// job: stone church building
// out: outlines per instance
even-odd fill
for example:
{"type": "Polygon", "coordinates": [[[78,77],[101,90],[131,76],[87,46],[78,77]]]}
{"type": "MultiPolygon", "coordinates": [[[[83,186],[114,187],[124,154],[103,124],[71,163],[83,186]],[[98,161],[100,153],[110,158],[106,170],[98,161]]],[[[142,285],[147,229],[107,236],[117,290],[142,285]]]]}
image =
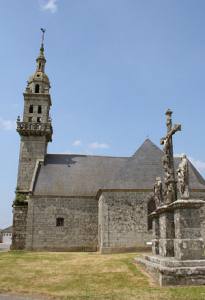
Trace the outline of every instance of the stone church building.
{"type": "MultiPolygon", "coordinates": [[[[151,226],[148,214],[154,210],[154,202],[151,195],[156,176],[163,176],[163,170],[161,160],[163,152],[147,138],[139,149],[130,157],[117,157],[71,154],[47,154],[47,144],[52,141],[53,128],[49,114],[52,103],[50,93],[50,83],[45,71],[46,60],[44,54],[44,46],[42,42],[39,55],[36,60],[36,71],[29,79],[24,94],[24,106],[23,117],[17,119],[17,131],[20,136],[20,152],[16,196],[13,205],[13,232],[12,249],[64,251],[94,251],[98,250],[104,253],[132,250],[139,248],[144,248],[151,239],[151,226]]],[[[190,162],[190,181],[192,196],[205,200],[205,181],[190,162]]],[[[202,222],[202,231],[205,232],[204,217],[203,210],[201,214],[202,222]]]]}

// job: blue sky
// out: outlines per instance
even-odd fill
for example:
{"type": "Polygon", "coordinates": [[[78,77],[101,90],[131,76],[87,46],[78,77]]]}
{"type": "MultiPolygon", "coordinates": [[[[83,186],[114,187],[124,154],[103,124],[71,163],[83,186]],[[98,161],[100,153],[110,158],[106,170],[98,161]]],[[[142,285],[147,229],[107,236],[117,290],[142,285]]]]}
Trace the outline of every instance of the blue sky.
{"type": "Polygon", "coordinates": [[[0,30],[1,42],[0,53],[1,61],[0,76],[1,80],[0,113],[0,155],[1,159],[0,178],[1,197],[0,202],[0,228],[10,225],[12,219],[11,208],[16,183],[19,149],[19,137],[15,131],[15,122],[17,115],[22,114],[23,106],[23,93],[28,77],[35,71],[35,62],[40,46],[40,27],[46,27],[45,49],[47,61],[46,71],[51,81],[52,107],[52,115],[54,131],[53,142],[49,146],[49,153],[87,153],[99,155],[131,156],[148,136],[157,146],[165,131],[164,111],[169,107],[174,111],[173,120],[182,123],[183,131],[174,137],[175,153],[186,153],[205,176],[205,141],[204,137],[205,123],[205,17],[205,0],[69,0],[20,0],[1,0],[0,5],[0,30]]]}

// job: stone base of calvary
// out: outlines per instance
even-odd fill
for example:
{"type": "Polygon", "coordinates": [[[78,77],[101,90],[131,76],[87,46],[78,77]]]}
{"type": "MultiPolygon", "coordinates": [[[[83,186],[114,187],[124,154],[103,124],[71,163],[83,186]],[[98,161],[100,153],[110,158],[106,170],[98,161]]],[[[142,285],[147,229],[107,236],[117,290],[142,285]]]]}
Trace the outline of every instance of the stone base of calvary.
{"type": "Polygon", "coordinates": [[[163,183],[158,176],[155,183],[153,196],[155,201],[156,209],[151,215],[152,219],[153,238],[152,243],[152,256],[144,255],[144,257],[136,258],[136,262],[141,264],[158,281],[161,286],[172,285],[205,285],[205,268],[204,245],[201,235],[200,220],[200,207],[205,204],[203,200],[191,199],[189,195],[189,181],[188,183],[189,174],[188,161],[185,155],[182,156],[180,165],[175,174],[172,138],[173,134],[181,129],[181,125],[174,125],[173,129],[171,117],[172,113],[169,109],[166,113],[167,117],[167,136],[160,141],[164,145],[163,152],[164,150],[163,164],[165,172],[163,183]],[[174,178],[177,173],[177,180],[174,178]]]}

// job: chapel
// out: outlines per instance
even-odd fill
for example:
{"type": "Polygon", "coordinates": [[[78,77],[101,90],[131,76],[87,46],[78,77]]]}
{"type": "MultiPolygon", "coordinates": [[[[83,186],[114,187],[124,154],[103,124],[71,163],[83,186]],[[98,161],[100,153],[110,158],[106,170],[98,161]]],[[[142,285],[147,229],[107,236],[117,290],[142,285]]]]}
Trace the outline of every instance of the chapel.
{"type": "MultiPolygon", "coordinates": [[[[45,70],[46,61],[43,38],[39,54],[36,60],[36,69],[34,73],[28,80],[24,95],[24,106],[23,115],[17,119],[17,131],[20,137],[20,150],[16,195],[13,205],[13,226],[12,249],[42,250],[57,251],[98,251],[105,253],[127,251],[146,248],[151,240],[152,226],[149,217],[150,213],[156,208],[152,196],[153,186],[157,176],[163,177],[162,157],[164,152],[147,138],[131,157],[117,157],[73,154],[57,154],[47,153],[47,146],[52,140],[53,130],[50,112],[52,102],[50,92],[50,82],[45,70]]],[[[189,177],[192,197],[205,199],[205,180],[189,161],[189,177]]],[[[202,235],[205,239],[204,209],[201,209],[202,235]]],[[[175,164],[179,164],[179,158],[175,158],[175,164]]]]}

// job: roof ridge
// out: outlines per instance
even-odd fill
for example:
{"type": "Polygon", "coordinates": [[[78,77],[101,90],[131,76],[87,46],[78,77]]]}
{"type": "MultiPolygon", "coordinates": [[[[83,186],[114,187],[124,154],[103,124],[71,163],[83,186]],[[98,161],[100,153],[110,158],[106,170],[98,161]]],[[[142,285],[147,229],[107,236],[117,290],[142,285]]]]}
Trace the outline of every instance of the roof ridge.
{"type": "Polygon", "coordinates": [[[53,155],[58,156],[72,156],[87,157],[93,157],[108,158],[123,158],[127,159],[131,157],[128,156],[115,156],[99,155],[83,154],[67,153],[68,154],[64,153],[66,154],[60,153],[61,154],[53,153],[55,154],[49,153],[45,155],[47,156],[51,155],[55,156],[53,155]]]}

